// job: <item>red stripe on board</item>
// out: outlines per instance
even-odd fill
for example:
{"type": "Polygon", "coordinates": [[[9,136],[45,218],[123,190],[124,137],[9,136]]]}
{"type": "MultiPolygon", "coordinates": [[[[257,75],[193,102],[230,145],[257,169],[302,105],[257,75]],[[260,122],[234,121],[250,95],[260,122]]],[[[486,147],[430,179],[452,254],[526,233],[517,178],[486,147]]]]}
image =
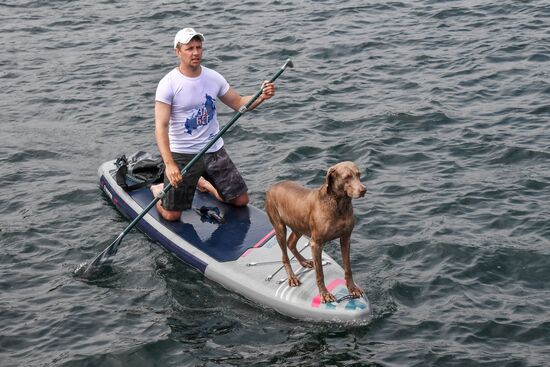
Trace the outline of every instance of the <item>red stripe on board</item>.
{"type": "Polygon", "coordinates": [[[241,255],[241,259],[242,258],[246,257],[250,252],[251,254],[252,249],[248,249],[241,255]]]}
{"type": "Polygon", "coordinates": [[[274,229],[267,234],[260,240],[251,248],[247,249],[241,256],[241,258],[245,257],[249,255],[253,249],[261,247],[264,243],[274,235],[274,229]]]}
{"type": "Polygon", "coordinates": [[[273,236],[275,232],[276,231],[272,230],[267,234],[259,241],[253,246],[253,248],[257,248],[264,244],[267,240],[273,236]]]}
{"type": "MultiPolygon", "coordinates": [[[[345,280],[340,278],[341,279],[336,279],[330,283],[327,287],[327,289],[330,293],[335,288],[340,285],[345,284],[345,280]]],[[[311,307],[316,308],[320,307],[321,302],[321,298],[320,293],[313,298],[311,303],[311,307]]]]}

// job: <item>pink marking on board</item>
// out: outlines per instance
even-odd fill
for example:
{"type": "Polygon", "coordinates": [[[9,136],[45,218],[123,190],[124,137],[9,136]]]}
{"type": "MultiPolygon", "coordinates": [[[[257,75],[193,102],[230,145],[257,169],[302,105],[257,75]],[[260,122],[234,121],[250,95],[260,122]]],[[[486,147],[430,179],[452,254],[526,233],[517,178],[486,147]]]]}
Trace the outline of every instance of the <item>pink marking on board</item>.
{"type": "MultiPolygon", "coordinates": [[[[341,279],[336,279],[331,282],[327,287],[327,289],[330,293],[335,288],[340,285],[345,284],[345,280],[340,278],[341,279]]],[[[316,308],[320,307],[321,303],[321,298],[320,294],[318,294],[312,299],[311,306],[311,307],[316,308]]]]}
{"type": "Polygon", "coordinates": [[[251,253],[253,249],[247,249],[241,256],[241,258],[244,258],[245,257],[251,253]]]}
{"type": "Polygon", "coordinates": [[[267,240],[267,239],[271,238],[274,234],[274,230],[272,230],[268,233],[260,240],[253,246],[253,248],[257,248],[264,244],[267,240]]]}
{"type": "Polygon", "coordinates": [[[253,249],[261,247],[265,242],[274,235],[274,230],[273,230],[268,233],[261,239],[251,248],[247,249],[241,256],[241,258],[243,258],[247,256],[251,253],[253,249]]]}

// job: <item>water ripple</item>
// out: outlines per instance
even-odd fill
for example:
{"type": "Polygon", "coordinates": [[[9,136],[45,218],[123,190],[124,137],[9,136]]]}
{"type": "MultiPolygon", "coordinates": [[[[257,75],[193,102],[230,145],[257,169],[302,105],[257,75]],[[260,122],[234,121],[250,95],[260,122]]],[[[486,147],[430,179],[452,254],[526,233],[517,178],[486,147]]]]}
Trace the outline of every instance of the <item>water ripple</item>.
{"type": "MultiPolygon", "coordinates": [[[[549,82],[548,4],[543,1],[485,3],[461,1],[321,2],[263,1],[190,3],[137,1],[23,1],[2,4],[0,65],[2,132],[0,139],[1,206],[0,211],[0,290],[0,347],[3,366],[198,365],[538,366],[547,364],[550,303],[548,271],[550,231],[549,225],[549,82]],[[278,96],[244,117],[224,137],[228,150],[246,178],[253,204],[262,208],[266,188],[278,180],[291,179],[313,188],[323,184],[328,167],[341,160],[356,161],[368,190],[366,197],[354,201],[356,224],[352,237],[352,264],[355,280],[365,289],[373,305],[374,317],[370,325],[320,325],[290,320],[223,289],[165,253],[136,230],[128,234],[113,266],[95,280],[81,281],[71,276],[74,266],[96,255],[128,224],[97,188],[96,169],[104,161],[139,150],[155,151],[153,101],[157,81],[177,63],[171,47],[174,31],[189,24],[206,33],[205,65],[218,69],[241,94],[251,94],[290,56],[296,65],[278,80],[278,96]]],[[[338,243],[325,245],[330,255],[341,261],[338,243]]],[[[228,121],[232,114],[220,105],[219,120],[228,121]]]]}

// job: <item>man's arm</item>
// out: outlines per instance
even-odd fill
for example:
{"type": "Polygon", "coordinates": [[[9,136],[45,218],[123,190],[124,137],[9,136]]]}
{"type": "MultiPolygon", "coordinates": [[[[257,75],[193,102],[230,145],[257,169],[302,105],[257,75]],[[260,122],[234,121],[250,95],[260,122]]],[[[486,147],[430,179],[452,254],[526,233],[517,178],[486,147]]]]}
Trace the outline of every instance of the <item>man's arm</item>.
{"type": "Polygon", "coordinates": [[[176,187],[180,183],[182,179],[180,171],[172,156],[170,149],[168,129],[171,111],[171,105],[157,101],[155,103],[155,135],[157,144],[165,165],[165,174],[168,178],[171,184],[176,187]]]}
{"type": "MultiPolygon", "coordinates": [[[[220,97],[219,97],[222,102],[234,110],[237,111],[249,101],[253,97],[252,95],[246,96],[240,96],[238,92],[234,89],[230,88],[226,94],[220,97]]],[[[252,110],[262,103],[263,101],[271,98],[275,93],[275,88],[274,84],[266,81],[262,84],[263,92],[255,102],[250,106],[248,110],[252,110]]]]}

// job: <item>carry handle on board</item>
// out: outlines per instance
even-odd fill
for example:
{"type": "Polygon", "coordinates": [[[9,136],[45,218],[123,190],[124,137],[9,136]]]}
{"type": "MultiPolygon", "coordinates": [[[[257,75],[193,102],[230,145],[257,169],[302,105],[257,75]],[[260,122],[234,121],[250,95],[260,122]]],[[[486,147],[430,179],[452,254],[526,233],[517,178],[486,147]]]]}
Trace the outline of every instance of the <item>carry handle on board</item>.
{"type": "MultiPolygon", "coordinates": [[[[115,255],[122,240],[130,231],[148,212],[173,186],[169,183],[143,210],[119,235],[112,243],[87,266],[83,264],[74,272],[81,276],[85,276],[93,273],[99,267],[103,264],[110,262],[110,258],[115,255]]],[[[182,176],[186,173],[227,130],[243,115],[263,92],[263,88],[260,88],[256,94],[243,106],[239,110],[225,126],[211,139],[209,143],[198,152],[195,156],[181,171],[182,176]]],[[[285,63],[269,81],[271,83],[275,81],[284,71],[288,67],[292,68],[294,66],[291,59],[287,59],[285,63]]]]}

